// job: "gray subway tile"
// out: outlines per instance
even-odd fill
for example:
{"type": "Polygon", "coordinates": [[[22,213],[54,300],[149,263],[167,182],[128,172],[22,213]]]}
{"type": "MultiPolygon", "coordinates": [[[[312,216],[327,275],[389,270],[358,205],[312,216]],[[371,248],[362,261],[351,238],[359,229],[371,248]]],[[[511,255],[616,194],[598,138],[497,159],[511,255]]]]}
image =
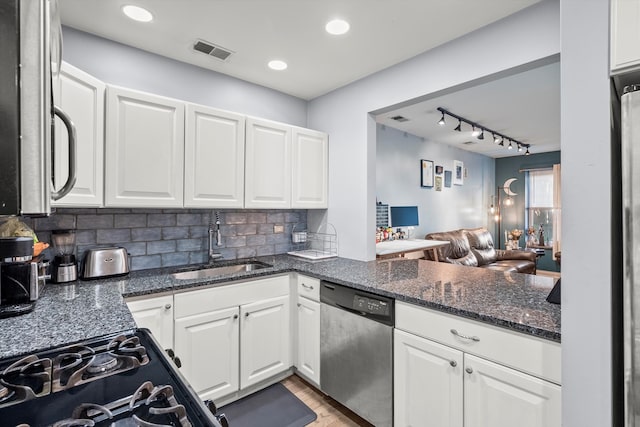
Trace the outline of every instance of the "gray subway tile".
{"type": "Polygon", "coordinates": [[[292,223],[296,223],[300,222],[300,216],[298,212],[285,212],[284,214],[285,218],[285,222],[292,223]]]}
{"type": "Polygon", "coordinates": [[[96,235],[97,235],[96,230],[78,230],[76,233],[76,243],[79,244],[95,244],[97,240],[96,235]]]}
{"type": "Polygon", "coordinates": [[[102,229],[113,228],[114,219],[113,215],[107,214],[103,214],[99,215],[77,215],[77,229],[102,229]]]}
{"type": "Polygon", "coordinates": [[[240,224],[242,225],[237,225],[236,234],[236,235],[240,236],[245,235],[255,235],[257,232],[257,228],[256,224],[240,224]]]}
{"type": "Polygon", "coordinates": [[[226,225],[221,225],[220,232],[221,232],[221,236],[225,237],[226,236],[235,236],[237,233],[237,229],[238,225],[228,225],[224,224],[226,225]]]}
{"type": "Polygon", "coordinates": [[[147,214],[147,224],[149,227],[154,226],[176,226],[176,214],[167,214],[163,213],[161,214],[147,214]]]}
{"type": "Polygon", "coordinates": [[[208,226],[206,225],[197,225],[195,226],[190,226],[188,227],[189,231],[189,237],[191,238],[202,237],[207,235],[208,231],[208,226]]]}
{"type": "Polygon", "coordinates": [[[244,236],[238,236],[234,237],[230,237],[226,238],[223,242],[223,245],[228,248],[236,248],[246,246],[246,237],[244,236]]]}
{"type": "Polygon", "coordinates": [[[131,230],[131,237],[133,241],[153,241],[162,239],[162,229],[158,227],[153,228],[136,228],[131,230]]]}
{"type": "Polygon", "coordinates": [[[257,212],[255,213],[249,213],[247,217],[247,222],[250,224],[264,223],[266,222],[267,214],[263,212],[257,212]]]}
{"type": "Polygon", "coordinates": [[[132,209],[126,208],[106,208],[104,209],[99,210],[95,213],[102,214],[100,213],[109,214],[114,214],[112,215],[121,214],[128,214],[132,212],[132,209]]]}
{"type": "Polygon", "coordinates": [[[204,239],[181,239],[176,241],[177,245],[177,251],[184,252],[188,252],[201,250],[205,249],[204,239]]]}
{"type": "Polygon", "coordinates": [[[216,251],[215,252],[223,255],[222,259],[225,260],[233,260],[238,258],[237,256],[237,252],[235,248],[219,248],[221,249],[216,249],[216,251]]]}
{"type": "Polygon", "coordinates": [[[246,236],[246,245],[249,246],[261,246],[266,244],[266,237],[267,236],[258,234],[259,235],[252,235],[246,236]]]}
{"type": "Polygon", "coordinates": [[[184,239],[189,237],[189,227],[183,226],[179,227],[162,227],[162,240],[171,240],[184,239]]]}
{"type": "Polygon", "coordinates": [[[278,254],[285,253],[291,251],[291,245],[288,243],[284,243],[282,244],[276,244],[275,247],[275,253],[278,254]]]}
{"type": "Polygon", "coordinates": [[[274,234],[266,235],[266,243],[269,244],[280,244],[288,242],[289,240],[290,235],[288,235],[284,233],[277,233],[279,234],[274,234]]]}
{"type": "Polygon", "coordinates": [[[165,253],[161,255],[163,267],[172,266],[185,265],[189,263],[189,253],[185,252],[174,252],[172,253],[165,253]]]}
{"type": "Polygon", "coordinates": [[[34,221],[34,227],[37,229],[46,230],[69,229],[77,229],[76,219],[76,215],[52,215],[45,218],[36,218],[34,221]]]}
{"type": "Polygon", "coordinates": [[[131,270],[138,270],[154,268],[158,268],[162,266],[162,259],[160,255],[153,255],[149,256],[136,256],[132,257],[131,270]]]}
{"type": "Polygon", "coordinates": [[[172,240],[167,240],[165,241],[157,241],[147,242],[147,254],[157,254],[175,252],[176,248],[176,241],[172,240]]]}
{"type": "Polygon", "coordinates": [[[120,244],[120,246],[124,247],[131,256],[136,256],[145,255],[146,253],[146,243],[144,242],[128,242],[120,244]]]}
{"type": "Polygon", "coordinates": [[[131,234],[130,229],[98,229],[97,232],[96,243],[114,243],[131,242],[131,234]]]}
{"type": "Polygon", "coordinates": [[[262,256],[273,255],[276,253],[275,250],[275,246],[273,245],[263,245],[265,246],[260,246],[256,248],[257,252],[257,256],[262,256]]]}
{"type": "Polygon", "coordinates": [[[266,222],[271,223],[283,223],[284,221],[284,213],[280,212],[268,212],[266,218],[266,222]]]}
{"type": "Polygon", "coordinates": [[[257,249],[254,247],[242,247],[237,249],[237,258],[246,258],[253,257],[257,256],[257,249]]]}
{"type": "Polygon", "coordinates": [[[247,215],[246,213],[234,212],[230,212],[225,214],[225,224],[246,224],[247,222],[247,215]]]}
{"type": "Polygon", "coordinates": [[[199,252],[189,252],[189,263],[192,264],[200,264],[204,263],[208,261],[208,256],[207,252],[201,251],[197,251],[199,252]]]}
{"type": "Polygon", "coordinates": [[[264,224],[258,224],[257,231],[258,234],[273,234],[274,226],[276,224],[271,223],[268,223],[264,224]]]}
{"type": "Polygon", "coordinates": [[[180,213],[182,214],[177,214],[177,225],[182,226],[197,225],[201,225],[203,222],[203,214],[180,213]]]}
{"type": "Polygon", "coordinates": [[[118,215],[114,215],[114,228],[126,228],[147,227],[147,215],[143,214],[122,214],[118,215]]]}

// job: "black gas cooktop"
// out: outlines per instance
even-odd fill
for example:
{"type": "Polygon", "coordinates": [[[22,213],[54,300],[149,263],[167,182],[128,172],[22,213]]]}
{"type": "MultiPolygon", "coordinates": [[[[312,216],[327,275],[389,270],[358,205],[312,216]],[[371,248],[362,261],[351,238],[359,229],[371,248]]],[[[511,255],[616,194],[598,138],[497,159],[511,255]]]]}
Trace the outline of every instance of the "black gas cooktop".
{"type": "Polygon", "coordinates": [[[4,426],[54,427],[73,426],[218,426],[225,425],[217,421],[213,404],[205,405],[177,371],[175,366],[164,354],[162,350],[145,328],[126,333],[106,336],[25,356],[0,361],[0,423],[4,426]]]}

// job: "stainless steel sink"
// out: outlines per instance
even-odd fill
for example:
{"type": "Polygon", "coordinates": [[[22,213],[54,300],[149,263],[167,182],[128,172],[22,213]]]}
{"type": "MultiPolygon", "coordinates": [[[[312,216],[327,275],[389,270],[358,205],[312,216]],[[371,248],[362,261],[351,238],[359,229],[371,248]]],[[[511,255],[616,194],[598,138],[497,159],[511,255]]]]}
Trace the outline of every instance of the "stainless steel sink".
{"type": "Polygon", "coordinates": [[[219,276],[243,272],[248,272],[266,268],[271,266],[267,264],[254,262],[240,264],[205,268],[197,270],[186,271],[178,272],[171,274],[171,277],[177,280],[183,280],[202,279],[219,276]]]}

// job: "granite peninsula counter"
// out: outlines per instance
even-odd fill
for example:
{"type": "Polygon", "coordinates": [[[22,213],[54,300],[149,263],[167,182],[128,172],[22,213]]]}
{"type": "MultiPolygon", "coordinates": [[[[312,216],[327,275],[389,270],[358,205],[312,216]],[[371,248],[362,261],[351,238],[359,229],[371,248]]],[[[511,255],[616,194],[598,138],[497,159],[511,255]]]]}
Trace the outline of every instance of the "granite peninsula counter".
{"type": "MultiPolygon", "coordinates": [[[[66,285],[48,284],[32,313],[12,318],[0,319],[0,359],[120,331],[135,329],[135,323],[125,303],[125,298],[167,292],[179,292],[203,286],[221,286],[232,280],[251,279],[280,273],[295,272],[384,295],[403,301],[503,327],[553,341],[560,342],[560,307],[544,300],[555,282],[551,278],[440,263],[423,260],[400,259],[365,262],[342,258],[336,258],[312,262],[286,255],[252,258],[272,266],[259,270],[217,277],[213,279],[175,280],[169,274],[178,268],[170,268],[133,272],[125,277],[92,281],[80,281],[66,285]]],[[[223,262],[215,265],[233,264],[238,261],[223,262]]]]}

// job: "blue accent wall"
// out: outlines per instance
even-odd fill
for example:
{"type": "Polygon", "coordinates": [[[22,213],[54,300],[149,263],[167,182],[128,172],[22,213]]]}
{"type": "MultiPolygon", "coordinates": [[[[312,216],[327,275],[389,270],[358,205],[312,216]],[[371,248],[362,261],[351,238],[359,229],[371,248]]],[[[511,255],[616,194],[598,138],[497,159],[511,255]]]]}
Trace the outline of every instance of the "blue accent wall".
{"type": "MultiPolygon", "coordinates": [[[[504,231],[516,228],[524,230],[525,220],[525,173],[519,170],[550,167],[561,162],[560,151],[546,153],[534,154],[527,156],[516,156],[496,159],[495,164],[495,177],[496,187],[502,187],[506,179],[514,178],[518,179],[509,186],[513,192],[518,194],[513,197],[514,201],[513,206],[502,206],[501,239],[501,247],[504,248],[504,231]]],[[[546,250],[545,255],[539,259],[538,264],[539,269],[551,271],[560,271],[556,263],[552,258],[552,250],[546,250]]],[[[502,201],[506,196],[505,192],[500,188],[502,201]]],[[[524,245],[524,235],[521,239],[521,245],[524,245]]],[[[498,244],[497,233],[495,244],[498,244]]]]}

